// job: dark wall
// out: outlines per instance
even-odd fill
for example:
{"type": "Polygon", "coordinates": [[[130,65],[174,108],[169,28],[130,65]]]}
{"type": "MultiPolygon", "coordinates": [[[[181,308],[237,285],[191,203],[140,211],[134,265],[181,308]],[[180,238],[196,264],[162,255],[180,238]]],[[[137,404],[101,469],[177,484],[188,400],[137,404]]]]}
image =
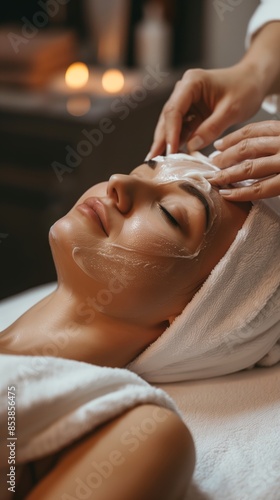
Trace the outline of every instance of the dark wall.
{"type": "MultiPolygon", "coordinates": [[[[201,59],[202,17],[203,0],[157,0],[163,5],[164,15],[166,19],[171,25],[173,33],[172,62],[173,67],[183,66],[187,64],[195,64],[201,59]]],[[[42,9],[38,4],[38,0],[28,0],[28,2],[20,0],[9,0],[9,2],[3,2],[1,9],[0,23],[15,22],[22,23],[23,16],[31,21],[34,14],[42,9]]],[[[65,6],[65,12],[63,17],[55,21],[55,25],[74,27],[80,39],[85,39],[88,35],[84,12],[84,0],[70,0],[65,6]]],[[[131,0],[130,11],[130,16],[126,60],[128,66],[134,66],[134,29],[137,23],[142,19],[143,7],[147,0],[131,0]]]]}

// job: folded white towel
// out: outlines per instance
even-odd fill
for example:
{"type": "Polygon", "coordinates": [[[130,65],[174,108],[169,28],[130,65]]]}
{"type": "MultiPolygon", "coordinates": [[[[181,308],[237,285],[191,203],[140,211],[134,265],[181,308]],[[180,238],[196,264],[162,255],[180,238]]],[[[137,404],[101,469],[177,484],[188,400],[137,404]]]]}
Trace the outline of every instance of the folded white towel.
{"type": "MultiPolygon", "coordinates": [[[[261,201],[253,206],[243,226],[238,233],[234,242],[189,304],[162,335],[132,362],[127,367],[150,382],[167,382],[218,376],[247,368],[255,364],[270,352],[270,358],[275,362],[279,361],[279,353],[274,360],[270,351],[280,338],[280,217],[261,201]]],[[[267,356],[264,364],[269,364],[267,356]]]]}
{"type": "Polygon", "coordinates": [[[136,375],[125,369],[103,367],[66,359],[40,356],[26,356],[0,355],[0,425],[2,440],[2,445],[0,449],[0,459],[1,467],[7,465],[7,445],[15,441],[17,463],[24,463],[54,453],[100,425],[121,414],[128,409],[140,404],[149,403],[168,408],[180,414],[171,398],[163,391],[153,387],[136,375]],[[16,424],[15,435],[9,435],[7,423],[8,413],[8,405],[11,401],[16,403],[10,408],[15,408],[16,424]]]}

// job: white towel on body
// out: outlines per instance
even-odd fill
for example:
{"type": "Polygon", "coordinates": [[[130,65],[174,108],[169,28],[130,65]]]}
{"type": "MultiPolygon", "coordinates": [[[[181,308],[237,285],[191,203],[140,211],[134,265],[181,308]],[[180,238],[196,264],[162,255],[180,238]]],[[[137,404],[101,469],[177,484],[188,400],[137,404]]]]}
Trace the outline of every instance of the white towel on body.
{"type": "Polygon", "coordinates": [[[148,381],[159,383],[213,377],[235,372],[249,367],[259,362],[267,366],[279,362],[280,356],[278,342],[280,335],[280,217],[261,201],[253,206],[246,220],[228,251],[212,271],[210,275],[188,305],[160,337],[128,365],[129,369],[137,373],[148,381]]]}
{"type": "MultiPolygon", "coordinates": [[[[14,437],[8,434],[7,419],[8,391],[10,396],[15,393],[16,436],[16,458],[18,464],[23,463],[46,456],[59,450],[100,425],[121,414],[130,408],[143,403],[154,404],[171,409],[179,413],[173,401],[165,392],[150,385],[135,374],[125,369],[102,367],[82,362],[60,358],[39,356],[0,355],[0,417],[1,441],[7,444],[12,441],[14,437]]],[[[0,464],[7,464],[7,446],[0,446],[0,464]]]]}

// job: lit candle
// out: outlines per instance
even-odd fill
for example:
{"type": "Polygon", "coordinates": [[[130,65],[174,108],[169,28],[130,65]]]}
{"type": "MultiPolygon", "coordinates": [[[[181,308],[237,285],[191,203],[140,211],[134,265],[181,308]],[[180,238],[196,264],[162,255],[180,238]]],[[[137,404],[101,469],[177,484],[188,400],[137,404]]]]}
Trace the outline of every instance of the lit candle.
{"type": "Polygon", "coordinates": [[[89,72],[88,68],[84,63],[80,62],[76,62],[72,64],[71,64],[66,71],[65,76],[65,81],[68,87],[72,89],[79,89],[85,87],[89,79],[89,72]]]}
{"type": "Polygon", "coordinates": [[[121,70],[114,68],[104,70],[99,67],[89,67],[81,62],[75,62],[68,67],[66,71],[59,73],[53,77],[49,85],[49,89],[50,93],[59,94],[71,97],[82,95],[93,95],[110,98],[114,95],[122,94],[126,94],[130,92],[141,83],[140,78],[142,74],[137,71],[121,70]]]}
{"type": "Polygon", "coordinates": [[[123,89],[124,85],[124,78],[123,74],[120,70],[116,69],[110,69],[106,71],[105,72],[102,77],[102,85],[104,90],[109,93],[117,93],[121,91],[123,89]]]}

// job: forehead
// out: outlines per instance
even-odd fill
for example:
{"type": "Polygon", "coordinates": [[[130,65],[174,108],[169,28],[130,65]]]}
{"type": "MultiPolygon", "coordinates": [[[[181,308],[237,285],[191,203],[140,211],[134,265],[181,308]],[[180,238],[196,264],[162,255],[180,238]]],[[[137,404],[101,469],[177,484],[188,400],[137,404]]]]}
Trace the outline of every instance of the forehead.
{"type": "Polygon", "coordinates": [[[203,175],[204,173],[219,170],[218,168],[207,161],[202,161],[198,159],[193,158],[189,155],[178,154],[174,154],[167,157],[162,156],[158,156],[144,163],[152,169],[154,170],[159,169],[166,169],[171,175],[171,171],[176,172],[182,176],[190,175],[190,173],[199,173],[203,175]]]}
{"type": "MultiPolygon", "coordinates": [[[[148,169],[148,177],[157,183],[179,183],[180,187],[190,185],[195,189],[205,196],[209,196],[212,191],[212,187],[208,180],[204,176],[205,172],[209,173],[210,167],[200,162],[192,161],[188,159],[174,158],[176,156],[181,156],[179,155],[172,155],[172,157],[157,157],[144,163],[137,168],[137,170],[141,169],[145,170],[145,176],[148,169]]],[[[213,171],[217,168],[213,167],[213,171]]]]}

